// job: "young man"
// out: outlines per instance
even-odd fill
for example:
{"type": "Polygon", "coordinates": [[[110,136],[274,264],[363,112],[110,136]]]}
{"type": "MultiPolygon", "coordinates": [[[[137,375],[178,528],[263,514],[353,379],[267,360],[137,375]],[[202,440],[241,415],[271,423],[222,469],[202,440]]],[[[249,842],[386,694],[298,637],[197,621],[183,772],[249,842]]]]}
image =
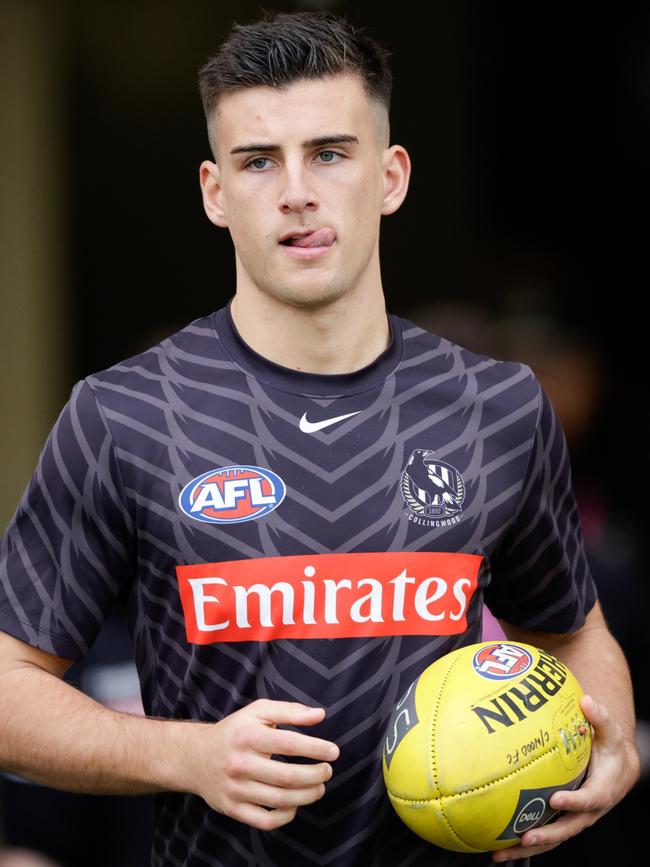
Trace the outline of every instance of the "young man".
{"type": "Polygon", "coordinates": [[[390,75],[384,50],[364,33],[330,15],[299,13],[236,28],[200,74],[214,160],[202,163],[200,177],[207,217],[232,233],[238,282],[231,305],[193,323],[152,350],[78,383],[46,445],[34,477],[5,538],[0,579],[1,673],[0,766],[51,785],[86,792],[158,793],[153,865],[445,865],[465,863],[464,856],[436,849],[411,833],[397,818],[385,797],[380,760],[387,718],[405,689],[426,665],[454,648],[481,640],[481,606],[487,601],[510,637],[547,647],[567,663],[591,695],[582,707],[597,732],[589,776],[580,790],[553,796],[564,817],[525,834],[519,847],[497,855],[499,861],[541,852],[588,826],[622,797],[638,776],[631,693],[625,660],[602,620],[582,546],[564,440],[549,402],[529,368],[478,356],[385,312],[378,249],[380,218],[399,209],[407,191],[411,164],[404,148],[389,144],[390,75]],[[70,662],[84,655],[115,595],[126,584],[131,589],[130,623],[147,715],[144,719],[103,709],[59,680],[70,662]]]}

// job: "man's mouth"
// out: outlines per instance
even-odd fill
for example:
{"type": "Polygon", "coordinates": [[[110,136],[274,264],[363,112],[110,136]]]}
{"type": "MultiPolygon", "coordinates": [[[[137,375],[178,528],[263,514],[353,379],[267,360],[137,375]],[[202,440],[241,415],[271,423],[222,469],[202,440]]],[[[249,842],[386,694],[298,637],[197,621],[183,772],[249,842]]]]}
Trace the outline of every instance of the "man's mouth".
{"type": "Polygon", "coordinates": [[[336,234],[331,227],[323,227],[310,232],[291,235],[287,236],[279,242],[285,246],[308,248],[326,248],[331,246],[334,242],[336,238],[336,234]]]}

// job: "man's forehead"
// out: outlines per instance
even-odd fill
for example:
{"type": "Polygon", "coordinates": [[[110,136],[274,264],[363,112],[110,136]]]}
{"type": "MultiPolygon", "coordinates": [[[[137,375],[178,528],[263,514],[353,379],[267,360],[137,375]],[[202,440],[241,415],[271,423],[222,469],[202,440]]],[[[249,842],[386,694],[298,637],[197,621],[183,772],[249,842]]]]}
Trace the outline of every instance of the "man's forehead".
{"type": "Polygon", "coordinates": [[[336,127],[340,127],[343,120],[361,126],[371,121],[375,109],[365,91],[361,79],[357,75],[347,74],[316,79],[304,79],[277,87],[252,87],[230,92],[222,96],[217,105],[214,118],[220,137],[226,136],[231,144],[240,144],[229,139],[264,134],[287,134],[297,138],[312,138],[332,130],[332,121],[337,120],[336,127]]]}

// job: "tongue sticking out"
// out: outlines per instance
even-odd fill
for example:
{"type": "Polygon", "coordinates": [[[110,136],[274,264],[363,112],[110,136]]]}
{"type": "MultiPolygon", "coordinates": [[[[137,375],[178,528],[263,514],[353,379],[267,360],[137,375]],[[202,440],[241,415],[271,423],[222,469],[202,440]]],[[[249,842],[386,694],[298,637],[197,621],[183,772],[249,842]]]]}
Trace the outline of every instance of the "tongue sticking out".
{"type": "Polygon", "coordinates": [[[306,247],[328,247],[332,245],[336,237],[335,233],[330,227],[324,227],[313,232],[301,238],[296,238],[290,239],[289,243],[293,246],[306,247]]]}

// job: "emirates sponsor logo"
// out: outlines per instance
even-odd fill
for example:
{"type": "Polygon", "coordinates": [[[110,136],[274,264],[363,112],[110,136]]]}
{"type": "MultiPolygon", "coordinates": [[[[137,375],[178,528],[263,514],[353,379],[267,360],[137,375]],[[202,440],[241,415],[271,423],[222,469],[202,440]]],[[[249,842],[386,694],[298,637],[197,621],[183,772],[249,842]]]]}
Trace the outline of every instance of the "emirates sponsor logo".
{"type": "Polygon", "coordinates": [[[466,612],[476,588],[481,555],[429,552],[382,552],[375,553],[332,554],[261,558],[182,566],[176,568],[188,642],[198,644],[279,639],[367,637],[403,635],[447,635],[464,632],[467,627],[466,612]]]}

